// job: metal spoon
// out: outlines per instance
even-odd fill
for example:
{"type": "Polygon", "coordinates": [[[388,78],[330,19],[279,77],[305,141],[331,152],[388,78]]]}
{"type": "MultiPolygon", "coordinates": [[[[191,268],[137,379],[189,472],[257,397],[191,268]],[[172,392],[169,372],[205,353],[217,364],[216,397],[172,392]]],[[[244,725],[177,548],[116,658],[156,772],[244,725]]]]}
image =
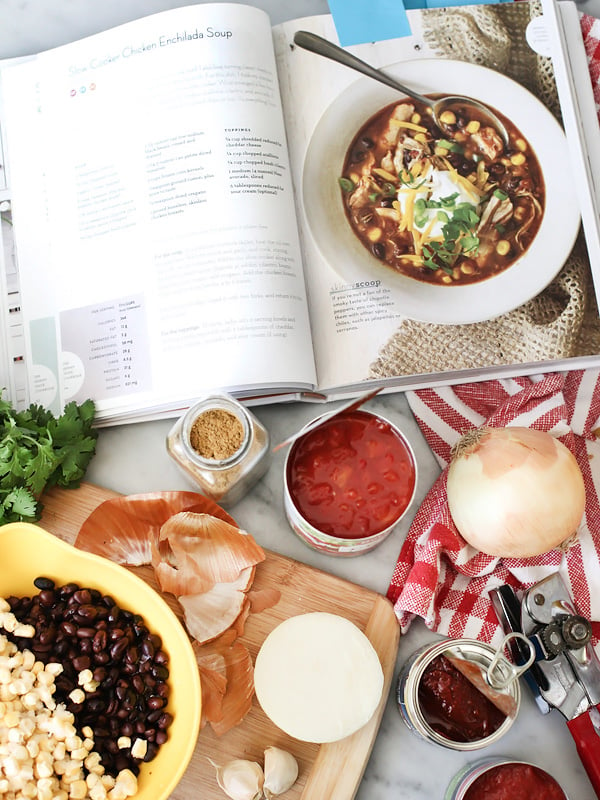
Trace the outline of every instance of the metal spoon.
{"type": "Polygon", "coordinates": [[[448,128],[440,119],[441,113],[459,104],[477,108],[480,113],[484,114],[488,123],[498,131],[506,147],[509,143],[509,138],[507,130],[502,122],[488,107],[469,97],[457,95],[450,95],[435,99],[422,95],[400,83],[396,80],[382,71],[368,64],[337,45],[315,34],[305,31],[297,31],[294,36],[294,43],[302,48],[340,63],[405,94],[418,102],[422,103],[431,108],[434,119],[439,128],[443,130],[448,128]]]}

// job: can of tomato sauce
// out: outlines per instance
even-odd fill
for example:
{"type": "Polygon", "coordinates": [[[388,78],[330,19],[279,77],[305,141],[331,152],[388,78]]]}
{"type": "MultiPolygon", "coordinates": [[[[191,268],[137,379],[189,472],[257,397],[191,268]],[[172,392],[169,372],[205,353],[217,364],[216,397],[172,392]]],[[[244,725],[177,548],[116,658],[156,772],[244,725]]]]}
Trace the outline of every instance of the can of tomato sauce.
{"type": "Polygon", "coordinates": [[[443,800],[568,800],[567,796],[558,783],[548,772],[528,762],[501,757],[495,757],[481,760],[465,767],[451,780],[443,800]]]}
{"type": "Polygon", "coordinates": [[[426,740],[450,749],[461,751],[478,750],[496,742],[510,729],[518,713],[521,696],[518,679],[512,679],[507,660],[497,660],[497,650],[490,645],[473,639],[448,639],[419,649],[404,663],[399,675],[397,690],[397,699],[402,718],[413,733],[426,740]],[[500,676],[506,678],[507,686],[499,690],[487,685],[486,678],[490,666],[495,664],[500,676]]]}
{"type": "Polygon", "coordinates": [[[405,515],[415,496],[417,477],[417,465],[411,445],[399,429],[385,418],[361,409],[338,414],[309,430],[294,441],[287,455],[284,467],[284,503],[286,515],[293,530],[306,544],[323,553],[340,556],[353,556],[370,551],[384,540],[405,515]]]}

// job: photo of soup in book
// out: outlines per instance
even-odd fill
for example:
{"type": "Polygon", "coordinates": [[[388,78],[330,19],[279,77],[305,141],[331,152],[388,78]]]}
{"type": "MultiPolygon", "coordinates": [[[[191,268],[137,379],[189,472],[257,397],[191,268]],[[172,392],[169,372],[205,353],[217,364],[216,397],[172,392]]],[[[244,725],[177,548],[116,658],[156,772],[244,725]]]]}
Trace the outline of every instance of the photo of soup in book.
{"type": "Polygon", "coordinates": [[[556,277],[572,248],[581,221],[572,184],[565,176],[569,158],[564,131],[552,113],[527,89],[499,72],[479,65],[449,60],[425,59],[394,64],[383,70],[433,100],[443,95],[466,95],[489,108],[506,128],[507,141],[475,105],[452,103],[436,121],[429,106],[362,77],[340,94],[325,111],[315,129],[306,153],[303,180],[303,205],[311,235],[324,258],[344,281],[378,280],[393,289],[408,319],[449,324],[464,324],[492,319],[517,307],[539,294],[556,277]]]}
{"type": "Polygon", "coordinates": [[[539,230],[544,211],[544,182],[539,163],[531,145],[511,121],[502,118],[508,141],[492,126],[478,107],[456,102],[441,112],[439,127],[430,108],[414,99],[388,105],[368,121],[356,134],[347,152],[340,182],[346,214],[353,231],[370,253],[393,270],[416,280],[444,286],[466,285],[484,280],[507,269],[524,254],[539,230]]]}

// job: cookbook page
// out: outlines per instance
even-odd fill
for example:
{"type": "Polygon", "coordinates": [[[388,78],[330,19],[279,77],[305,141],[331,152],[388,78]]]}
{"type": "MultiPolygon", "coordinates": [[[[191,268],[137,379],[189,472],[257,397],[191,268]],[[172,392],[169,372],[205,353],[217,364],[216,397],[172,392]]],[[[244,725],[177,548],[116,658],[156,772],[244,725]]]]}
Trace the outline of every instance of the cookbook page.
{"type": "Polygon", "coordinates": [[[30,368],[30,399],[52,408],[91,396],[97,403],[99,421],[115,415],[182,406],[212,387],[241,391],[313,386],[315,375],[291,181],[269,20],[261,10],[233,4],[200,5],[161,13],[45,53],[28,62],[4,70],[2,78],[11,199],[25,319],[26,355],[30,368]]]}
{"type": "MultiPolygon", "coordinates": [[[[408,11],[412,35],[398,39],[354,46],[346,50],[424,95],[468,94],[500,113],[510,133],[510,144],[491,153],[474,151],[469,132],[455,140],[456,125],[449,135],[418,124],[428,113],[424,106],[412,103],[412,112],[402,116],[406,95],[294,44],[294,33],[301,28],[338,42],[331,16],[307,18],[276,27],[275,41],[304,253],[319,387],[328,393],[366,381],[404,388],[496,374],[523,374],[595,362],[600,343],[600,326],[592,285],[589,257],[580,229],[580,199],[568,178],[574,169],[565,134],[541,4],[521,2],[408,11]],[[448,222],[457,223],[461,205],[473,220],[463,241],[473,246],[457,260],[448,222]]],[[[458,124],[489,125],[464,115],[458,124]]]]}

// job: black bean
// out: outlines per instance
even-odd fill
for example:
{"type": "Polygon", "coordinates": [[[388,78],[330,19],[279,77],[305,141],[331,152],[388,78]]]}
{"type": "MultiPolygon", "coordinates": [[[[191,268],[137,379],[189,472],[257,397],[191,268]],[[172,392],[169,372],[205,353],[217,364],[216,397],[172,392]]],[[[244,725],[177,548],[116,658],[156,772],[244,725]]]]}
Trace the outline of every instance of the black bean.
{"type": "Polygon", "coordinates": [[[41,590],[53,590],[55,587],[55,582],[48,578],[40,576],[34,580],[34,586],[41,590]]]}
{"type": "Polygon", "coordinates": [[[142,641],[140,648],[141,652],[141,657],[144,659],[153,658],[155,653],[155,648],[150,638],[147,638],[142,641]]]}
{"type": "Polygon", "coordinates": [[[148,745],[146,754],[143,759],[144,762],[148,762],[154,759],[159,749],[158,745],[155,743],[149,743],[148,745]]]}
{"type": "Polygon", "coordinates": [[[40,644],[45,644],[54,642],[57,634],[55,626],[52,626],[45,629],[41,630],[39,636],[39,640],[40,644]]]}
{"type": "Polygon", "coordinates": [[[105,649],[107,644],[108,638],[106,630],[102,629],[98,629],[95,634],[92,643],[92,648],[95,653],[97,653],[105,649]]]}
{"type": "Polygon", "coordinates": [[[90,668],[91,664],[90,658],[86,654],[81,656],[75,657],[72,661],[74,668],[79,672],[90,668]]]}
{"type": "Polygon", "coordinates": [[[43,589],[40,593],[39,597],[41,605],[49,607],[55,603],[56,597],[55,593],[53,589],[43,589]]]}
{"type": "Polygon", "coordinates": [[[148,707],[153,710],[158,709],[163,709],[167,702],[166,698],[156,695],[155,695],[148,698],[147,703],[148,707]]]}
{"type": "Polygon", "coordinates": [[[77,632],[77,627],[75,623],[70,621],[62,621],[59,626],[60,630],[68,636],[75,636],[77,632]]]}
{"type": "Polygon", "coordinates": [[[89,589],[79,589],[74,592],[72,597],[73,601],[81,605],[88,604],[90,603],[92,598],[89,589]]]}
{"type": "Polygon", "coordinates": [[[155,664],[151,670],[153,677],[158,678],[164,680],[169,677],[169,672],[168,668],[160,664],[155,664]]]}
{"type": "Polygon", "coordinates": [[[158,727],[165,730],[171,725],[173,721],[173,717],[169,712],[165,712],[158,720],[158,727]]]}
{"type": "Polygon", "coordinates": [[[114,641],[109,650],[112,661],[119,661],[123,655],[128,645],[128,641],[126,637],[122,637],[114,641]]]}
{"type": "Polygon", "coordinates": [[[385,247],[381,242],[377,242],[372,245],[372,251],[374,256],[379,259],[384,259],[385,255],[385,247]]]}
{"type": "Polygon", "coordinates": [[[81,639],[90,639],[94,637],[96,632],[95,628],[87,627],[79,627],[77,629],[76,636],[81,639]]]}

